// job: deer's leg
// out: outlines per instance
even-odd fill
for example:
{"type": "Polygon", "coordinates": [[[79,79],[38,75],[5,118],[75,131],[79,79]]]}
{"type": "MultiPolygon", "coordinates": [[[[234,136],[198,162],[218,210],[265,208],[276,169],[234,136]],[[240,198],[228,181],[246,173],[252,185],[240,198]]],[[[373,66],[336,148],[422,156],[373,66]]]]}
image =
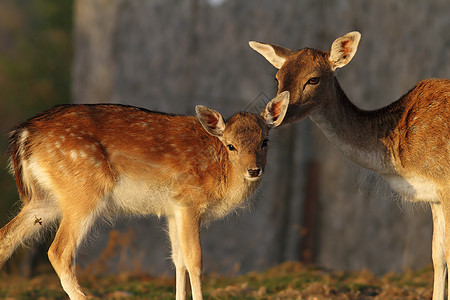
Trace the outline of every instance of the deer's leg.
{"type": "Polygon", "coordinates": [[[200,221],[196,211],[186,207],[181,207],[175,214],[175,216],[177,231],[185,266],[189,274],[190,281],[193,299],[196,300],[202,299],[202,288],[201,284],[202,266],[202,253],[200,241],[200,221]]]}
{"type": "Polygon", "coordinates": [[[185,264],[178,232],[177,227],[176,220],[174,216],[169,216],[167,219],[168,223],[169,237],[170,237],[172,252],[172,259],[176,269],[176,300],[184,300],[186,297],[186,268],[185,264]]]}
{"type": "Polygon", "coordinates": [[[433,220],[433,227],[432,250],[432,256],[434,272],[433,300],[444,300],[445,291],[447,268],[445,246],[446,242],[445,237],[445,230],[446,224],[444,214],[443,207],[441,203],[431,203],[431,208],[433,220]]]}
{"type": "Polygon", "coordinates": [[[70,299],[84,300],[86,298],[79,285],[75,271],[75,257],[77,248],[90,229],[95,220],[96,215],[99,211],[86,213],[74,207],[70,211],[70,209],[63,210],[62,220],[53,242],[49,250],[48,255],[50,261],[52,265],[59,277],[64,291],[69,295],[70,299]]]}
{"type": "MultiPolygon", "coordinates": [[[[450,235],[447,233],[450,233],[450,187],[445,188],[441,193],[441,199],[442,209],[444,217],[445,223],[444,229],[442,234],[444,237],[443,236],[444,242],[444,249],[446,259],[446,263],[447,269],[450,264],[450,235]]],[[[450,288],[448,290],[448,299],[450,300],[450,288]]],[[[448,278],[448,283],[450,287],[450,279],[450,278],[448,278]]],[[[443,299],[445,295],[442,295],[441,299],[443,299]]],[[[444,291],[445,289],[445,283],[443,289],[444,291]]],[[[434,293],[433,296],[434,298],[434,293]]]]}
{"type": "Polygon", "coordinates": [[[50,206],[44,201],[33,201],[26,204],[15,218],[14,218],[0,230],[0,268],[20,244],[36,236],[41,232],[54,224],[61,214],[59,208],[50,206]]]}

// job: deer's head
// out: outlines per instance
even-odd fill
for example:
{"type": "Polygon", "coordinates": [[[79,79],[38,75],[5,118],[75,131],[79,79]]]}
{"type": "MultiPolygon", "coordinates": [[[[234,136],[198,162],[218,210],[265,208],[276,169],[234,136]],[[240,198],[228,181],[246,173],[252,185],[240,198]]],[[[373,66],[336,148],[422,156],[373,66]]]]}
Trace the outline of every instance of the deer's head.
{"type": "Polygon", "coordinates": [[[225,122],[219,112],[201,105],[196,106],[197,117],[206,131],[210,134],[220,139],[225,147],[228,154],[229,159],[235,168],[242,174],[244,178],[251,181],[260,179],[266,164],[268,137],[269,130],[281,124],[286,113],[289,102],[289,92],[285,92],[278,95],[268,103],[260,116],[254,114],[243,112],[234,115],[225,122]]]}
{"type": "Polygon", "coordinates": [[[285,118],[283,123],[291,123],[302,119],[312,113],[315,109],[326,106],[327,102],[335,97],[334,80],[334,74],[337,69],[342,67],[349,63],[356,52],[360,37],[360,33],[355,31],[338,38],[333,43],[329,52],[306,48],[298,51],[294,51],[280,46],[252,41],[249,43],[252,48],[263,56],[274,66],[279,69],[276,75],[276,79],[278,83],[278,94],[284,91],[290,91],[290,104],[285,118]]]}

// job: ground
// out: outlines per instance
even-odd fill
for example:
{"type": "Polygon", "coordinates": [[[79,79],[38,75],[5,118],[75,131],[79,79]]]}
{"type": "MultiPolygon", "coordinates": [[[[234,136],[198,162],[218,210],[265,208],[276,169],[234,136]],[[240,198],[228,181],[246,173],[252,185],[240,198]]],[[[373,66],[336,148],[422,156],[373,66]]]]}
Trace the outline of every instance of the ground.
{"type": "MultiPolygon", "coordinates": [[[[353,299],[431,299],[433,274],[431,266],[419,271],[407,271],[401,274],[388,273],[382,276],[376,276],[368,270],[349,272],[328,270],[313,266],[308,266],[295,262],[288,262],[262,272],[252,272],[245,275],[226,277],[210,274],[206,274],[203,279],[204,285],[203,289],[205,299],[353,299]]],[[[90,299],[174,299],[175,280],[171,278],[132,274],[124,274],[104,276],[84,274],[81,272],[80,281],[86,293],[90,299]]],[[[30,279],[26,279],[15,276],[0,275],[0,298],[9,300],[16,299],[67,299],[54,272],[49,271],[30,279]]]]}

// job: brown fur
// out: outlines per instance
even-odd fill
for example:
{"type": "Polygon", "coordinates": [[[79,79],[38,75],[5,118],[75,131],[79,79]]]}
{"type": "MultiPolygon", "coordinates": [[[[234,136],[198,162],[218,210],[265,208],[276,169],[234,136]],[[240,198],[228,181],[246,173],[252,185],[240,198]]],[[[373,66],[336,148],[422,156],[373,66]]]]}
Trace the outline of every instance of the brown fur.
{"type": "MultiPolygon", "coordinates": [[[[167,217],[173,257],[177,275],[177,299],[185,298],[185,276],[189,272],[194,299],[202,299],[200,278],[202,266],[200,239],[200,224],[222,217],[240,206],[257,188],[266,163],[267,148],[264,143],[271,127],[278,125],[262,117],[246,113],[237,113],[225,124],[220,114],[210,109],[199,108],[197,117],[159,113],[125,105],[100,104],[96,105],[63,105],[48,110],[17,126],[10,136],[10,159],[19,193],[24,205],[21,211],[13,220],[0,230],[0,267],[20,243],[33,237],[60,221],[58,230],[48,253],[50,261],[61,280],[61,284],[71,299],[86,299],[76,279],[74,259],[77,248],[98,218],[110,218],[122,215],[163,215],[167,217]],[[234,150],[226,149],[229,144],[234,146],[234,150]],[[209,125],[205,129],[202,120],[209,125]]],[[[271,118],[278,118],[282,121],[288,105],[288,98],[284,96],[272,100],[277,114],[268,113],[271,118]]]]}
{"type": "Polygon", "coordinates": [[[278,93],[289,91],[291,96],[285,123],[296,122],[308,116],[318,125],[333,144],[350,159],[364,167],[375,171],[386,179],[394,190],[409,200],[430,202],[433,215],[433,260],[435,271],[435,281],[433,299],[442,299],[444,295],[446,270],[450,259],[450,163],[450,79],[430,79],[421,81],[412,89],[398,100],[383,108],[372,111],[364,111],[353,105],[343,91],[334,75],[335,70],[344,66],[351,60],[356,51],[360,37],[359,32],[351,32],[335,40],[329,52],[306,48],[298,51],[280,50],[281,46],[250,42],[250,46],[279,67],[276,77],[278,81],[278,93]],[[279,56],[274,56],[273,51],[279,56]]]}

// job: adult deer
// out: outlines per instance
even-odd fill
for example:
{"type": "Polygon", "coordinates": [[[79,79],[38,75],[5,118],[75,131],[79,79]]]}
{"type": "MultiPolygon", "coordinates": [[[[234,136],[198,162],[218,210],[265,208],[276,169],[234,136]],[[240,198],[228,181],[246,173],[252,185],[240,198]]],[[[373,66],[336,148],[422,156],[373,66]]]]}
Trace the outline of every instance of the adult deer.
{"type": "Polygon", "coordinates": [[[383,176],[394,190],[411,201],[425,201],[430,203],[433,216],[432,254],[434,269],[434,284],[433,299],[444,299],[447,266],[450,262],[450,193],[450,79],[431,79],[421,81],[411,90],[399,99],[386,107],[372,111],[361,110],[351,103],[341,88],[335,76],[335,71],[349,63],[356,51],[360,38],[360,32],[351,32],[333,41],[329,52],[306,48],[298,51],[292,51],[280,46],[250,41],[250,46],[266,58],[271,64],[277,68],[278,94],[288,90],[291,96],[288,111],[283,123],[296,122],[308,116],[319,126],[333,145],[352,161],[383,176]]]}
{"type": "Polygon", "coordinates": [[[166,216],[172,249],[172,257],[176,270],[176,299],[185,299],[186,269],[189,275],[193,298],[202,299],[201,285],[202,259],[200,240],[200,225],[224,216],[241,205],[258,187],[266,164],[268,130],[282,123],[289,103],[289,92],[280,94],[268,103],[260,116],[244,112],[234,115],[226,123],[218,112],[203,106],[196,106],[197,117],[158,113],[135,107],[111,104],[77,105],[63,105],[48,110],[17,126],[10,135],[10,162],[23,206],[19,214],[0,230],[0,267],[19,244],[53,227],[59,222],[59,227],[48,254],[51,263],[59,277],[63,288],[71,299],[86,299],[77,281],[74,261],[76,250],[97,219],[127,215],[131,216],[156,214],[166,216]]]}

